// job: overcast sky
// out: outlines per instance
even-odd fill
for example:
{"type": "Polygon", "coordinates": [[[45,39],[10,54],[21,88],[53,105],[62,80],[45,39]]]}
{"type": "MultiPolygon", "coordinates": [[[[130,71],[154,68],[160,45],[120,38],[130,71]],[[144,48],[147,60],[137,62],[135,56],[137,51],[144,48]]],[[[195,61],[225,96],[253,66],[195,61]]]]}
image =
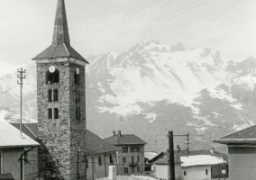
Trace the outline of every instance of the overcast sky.
{"type": "MultiPolygon", "coordinates": [[[[120,52],[140,42],[145,41],[154,40],[171,45],[181,41],[185,46],[190,48],[205,47],[213,48],[221,51],[223,55],[231,58],[238,59],[245,58],[249,56],[256,56],[256,0],[66,0],[67,11],[72,44],[79,51],[86,57],[91,54],[99,54],[114,51],[120,52]]],[[[47,47],[51,41],[56,5],[57,0],[10,0],[6,1],[1,1],[0,12],[0,63],[7,62],[15,65],[30,62],[33,57],[47,47]]]]}

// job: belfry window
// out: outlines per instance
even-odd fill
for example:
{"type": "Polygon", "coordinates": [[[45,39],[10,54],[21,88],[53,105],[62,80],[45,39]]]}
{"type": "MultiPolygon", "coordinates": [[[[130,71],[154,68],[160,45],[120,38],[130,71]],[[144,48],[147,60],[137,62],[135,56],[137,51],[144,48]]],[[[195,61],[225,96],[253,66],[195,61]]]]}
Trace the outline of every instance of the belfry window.
{"type": "Polygon", "coordinates": [[[48,110],[48,119],[52,119],[52,109],[50,107],[48,110]]]}
{"type": "Polygon", "coordinates": [[[81,69],[77,68],[74,74],[74,81],[75,85],[79,85],[80,83],[80,70],[81,69]]]}
{"type": "Polygon", "coordinates": [[[49,84],[59,83],[59,72],[56,68],[54,72],[52,70],[51,72],[49,71],[46,72],[46,83],[49,84]]]}
{"type": "Polygon", "coordinates": [[[78,105],[76,108],[76,119],[79,121],[81,118],[81,114],[80,107],[78,105]]]}
{"type": "Polygon", "coordinates": [[[50,88],[48,91],[48,102],[52,102],[52,90],[50,88]]]}
{"type": "Polygon", "coordinates": [[[58,101],[58,89],[54,89],[53,92],[53,101],[56,102],[58,101]]]}
{"type": "Polygon", "coordinates": [[[54,119],[58,119],[59,117],[59,112],[58,108],[54,108],[54,119]]]}

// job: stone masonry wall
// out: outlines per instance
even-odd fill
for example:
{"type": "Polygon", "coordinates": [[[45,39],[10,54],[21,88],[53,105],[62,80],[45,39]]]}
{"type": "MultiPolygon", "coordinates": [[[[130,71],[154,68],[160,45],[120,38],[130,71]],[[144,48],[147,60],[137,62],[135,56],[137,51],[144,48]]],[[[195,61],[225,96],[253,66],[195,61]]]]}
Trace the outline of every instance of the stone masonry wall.
{"type": "Polygon", "coordinates": [[[39,170],[42,176],[58,179],[73,180],[77,180],[79,176],[84,176],[81,174],[83,171],[82,158],[84,143],[84,136],[86,124],[85,115],[85,80],[84,67],[72,64],[68,62],[55,62],[49,59],[49,63],[37,63],[37,90],[38,112],[38,123],[40,136],[41,142],[42,140],[41,155],[39,152],[39,161],[41,161],[40,170],[39,170]],[[46,84],[46,73],[51,65],[54,65],[59,72],[59,83],[53,84],[46,84]],[[59,93],[58,102],[48,102],[48,88],[57,89],[59,93]],[[59,108],[59,119],[48,119],[48,108],[59,108]],[[81,119],[77,121],[75,112],[76,102],[77,104],[75,97],[78,93],[80,99],[81,119]],[[74,85],[74,74],[78,67],[80,70],[80,85],[74,85]],[[81,152],[78,153],[79,149],[81,152]]]}

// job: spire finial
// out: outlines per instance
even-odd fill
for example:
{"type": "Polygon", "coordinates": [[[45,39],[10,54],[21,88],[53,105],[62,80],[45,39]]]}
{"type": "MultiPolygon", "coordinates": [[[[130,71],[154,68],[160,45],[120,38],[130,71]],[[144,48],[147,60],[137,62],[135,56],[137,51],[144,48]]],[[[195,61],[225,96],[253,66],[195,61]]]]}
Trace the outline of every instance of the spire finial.
{"type": "Polygon", "coordinates": [[[52,44],[55,45],[57,45],[64,44],[69,46],[70,44],[69,32],[68,27],[66,12],[65,5],[65,1],[63,0],[58,0],[57,7],[55,22],[54,27],[54,31],[52,44]]]}

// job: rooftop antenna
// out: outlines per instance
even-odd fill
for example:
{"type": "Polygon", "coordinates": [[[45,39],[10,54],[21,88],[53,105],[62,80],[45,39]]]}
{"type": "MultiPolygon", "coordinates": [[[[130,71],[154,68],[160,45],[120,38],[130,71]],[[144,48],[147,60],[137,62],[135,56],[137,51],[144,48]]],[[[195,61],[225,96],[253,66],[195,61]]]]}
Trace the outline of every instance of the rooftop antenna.
{"type": "Polygon", "coordinates": [[[23,68],[19,68],[17,71],[17,84],[19,85],[20,89],[20,128],[19,126],[20,130],[21,136],[23,136],[22,130],[23,116],[23,90],[24,80],[26,77],[26,70],[23,68]]]}

